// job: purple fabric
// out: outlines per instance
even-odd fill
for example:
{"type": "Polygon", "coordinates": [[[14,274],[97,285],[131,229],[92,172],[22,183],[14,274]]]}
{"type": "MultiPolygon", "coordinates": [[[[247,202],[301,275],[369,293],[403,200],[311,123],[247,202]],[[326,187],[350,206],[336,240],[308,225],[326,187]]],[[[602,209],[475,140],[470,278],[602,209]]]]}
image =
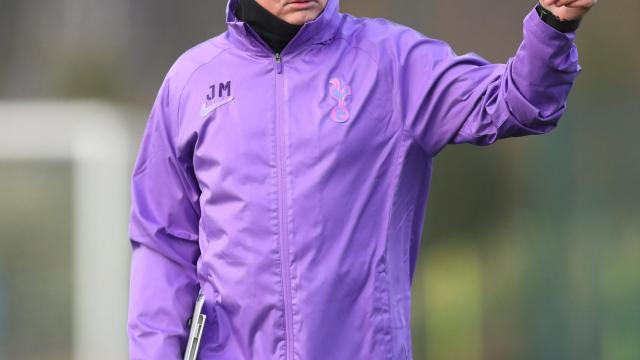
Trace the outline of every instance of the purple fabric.
{"type": "Polygon", "coordinates": [[[187,341],[189,317],[200,286],[204,292],[206,321],[199,359],[285,359],[289,360],[412,359],[410,323],[410,290],[419,250],[433,159],[447,143],[490,144],[501,138],[548,133],[554,128],[565,109],[567,96],[580,69],[573,33],[561,33],[540,20],[533,7],[523,21],[524,37],[517,53],[504,64],[491,63],[474,53],[456,55],[446,43],[385,19],[359,18],[339,12],[339,0],[330,0],[318,18],[305,24],[278,60],[260,39],[233,16],[236,0],[229,0],[226,10],[228,30],[184,52],[167,73],[149,116],[131,179],[132,197],[129,234],[132,246],[128,330],[131,359],[181,359],[187,341]]]}

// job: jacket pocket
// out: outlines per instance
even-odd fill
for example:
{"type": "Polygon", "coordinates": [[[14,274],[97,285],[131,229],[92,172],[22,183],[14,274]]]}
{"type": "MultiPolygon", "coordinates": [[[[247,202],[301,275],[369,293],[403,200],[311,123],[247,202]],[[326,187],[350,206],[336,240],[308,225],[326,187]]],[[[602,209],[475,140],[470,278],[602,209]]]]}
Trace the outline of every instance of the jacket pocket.
{"type": "Polygon", "coordinates": [[[223,350],[226,346],[228,342],[230,334],[230,323],[220,299],[220,295],[209,282],[204,284],[203,291],[205,295],[205,302],[203,308],[206,317],[202,335],[202,342],[201,347],[206,348],[207,352],[213,351],[215,352],[223,350]]]}
{"type": "Polygon", "coordinates": [[[410,256],[411,238],[414,208],[412,206],[403,216],[396,228],[391,239],[392,243],[388,246],[393,246],[398,248],[390,249],[390,254],[393,254],[393,260],[392,277],[390,285],[392,292],[391,301],[392,299],[392,323],[394,329],[404,329],[408,331],[409,326],[410,306],[410,256]]]}
{"type": "Polygon", "coordinates": [[[374,300],[373,317],[375,324],[375,341],[377,349],[376,353],[384,356],[379,359],[391,360],[392,339],[391,338],[391,321],[389,301],[389,295],[386,256],[384,252],[376,262],[374,278],[375,285],[374,292],[374,300]]]}

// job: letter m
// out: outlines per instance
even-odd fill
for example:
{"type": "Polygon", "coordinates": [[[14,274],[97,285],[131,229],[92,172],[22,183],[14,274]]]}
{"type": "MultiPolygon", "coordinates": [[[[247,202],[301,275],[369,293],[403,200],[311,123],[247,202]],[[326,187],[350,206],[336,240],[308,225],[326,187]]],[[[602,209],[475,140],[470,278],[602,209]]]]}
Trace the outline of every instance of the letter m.
{"type": "Polygon", "coordinates": [[[219,84],[219,97],[222,97],[223,91],[227,90],[227,96],[230,96],[231,94],[231,82],[227,80],[226,84],[222,83],[219,84]]]}

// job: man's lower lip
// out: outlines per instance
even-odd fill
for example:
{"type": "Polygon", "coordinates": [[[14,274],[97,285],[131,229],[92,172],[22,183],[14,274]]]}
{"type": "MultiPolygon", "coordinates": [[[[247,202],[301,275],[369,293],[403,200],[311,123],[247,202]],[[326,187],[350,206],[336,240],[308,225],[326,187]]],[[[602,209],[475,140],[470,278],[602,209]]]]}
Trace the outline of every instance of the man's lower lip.
{"type": "Polygon", "coordinates": [[[305,8],[311,6],[315,2],[311,1],[305,1],[303,2],[294,2],[288,4],[296,8],[305,8]]]}

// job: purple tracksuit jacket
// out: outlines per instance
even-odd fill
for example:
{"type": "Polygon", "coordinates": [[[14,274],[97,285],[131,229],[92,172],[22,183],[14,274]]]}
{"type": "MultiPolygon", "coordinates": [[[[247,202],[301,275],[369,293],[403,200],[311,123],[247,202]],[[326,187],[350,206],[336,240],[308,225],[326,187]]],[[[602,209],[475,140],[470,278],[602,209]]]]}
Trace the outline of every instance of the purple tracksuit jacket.
{"type": "Polygon", "coordinates": [[[491,63],[473,52],[458,56],[445,41],[430,38],[410,28],[382,18],[361,18],[339,12],[339,0],[329,0],[318,17],[304,25],[281,54],[274,54],[252,29],[233,16],[237,0],[229,0],[225,8],[228,30],[184,52],[167,72],[148,119],[131,178],[132,197],[129,233],[132,249],[127,332],[131,359],[181,359],[188,338],[188,321],[199,289],[205,294],[205,322],[199,360],[296,360],[413,359],[410,326],[410,290],[418,255],[434,157],[448,144],[461,143],[488,145],[502,138],[542,134],[552,131],[565,111],[567,96],[580,69],[574,32],[562,33],[540,20],[533,7],[523,20],[523,41],[514,56],[504,63],[491,63]]]}

